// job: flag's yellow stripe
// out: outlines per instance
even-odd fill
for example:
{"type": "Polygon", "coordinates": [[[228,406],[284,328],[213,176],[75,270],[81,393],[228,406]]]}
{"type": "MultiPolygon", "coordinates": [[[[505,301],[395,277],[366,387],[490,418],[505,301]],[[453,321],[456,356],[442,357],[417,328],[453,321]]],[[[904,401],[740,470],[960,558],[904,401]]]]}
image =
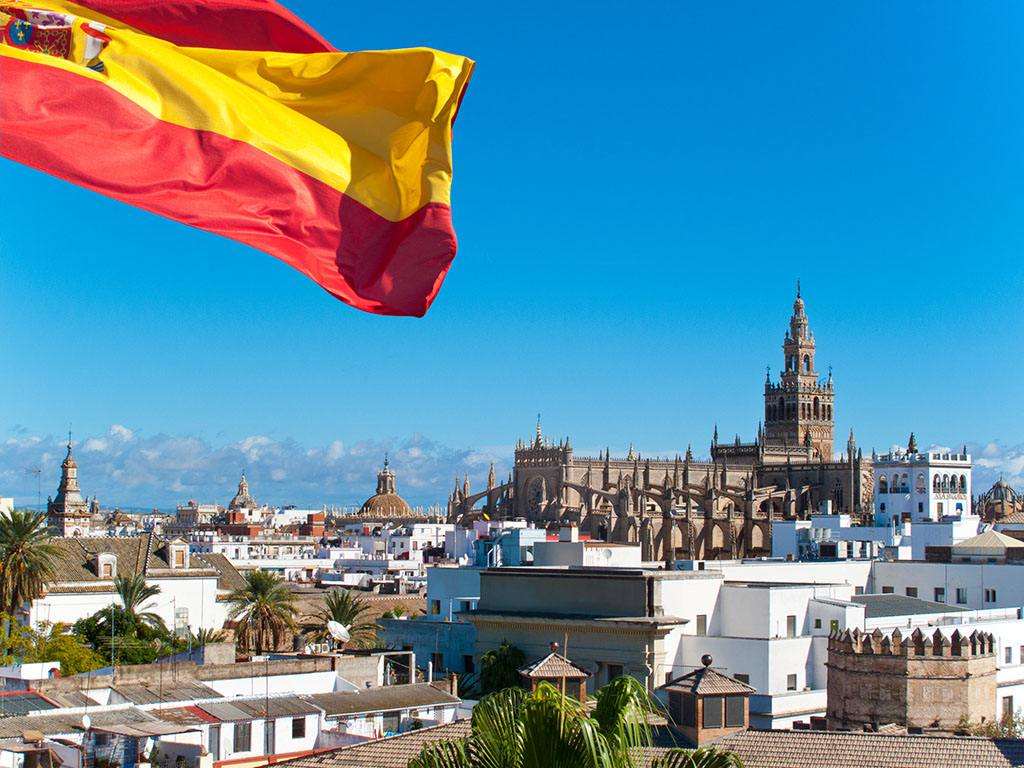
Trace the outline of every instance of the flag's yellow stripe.
{"type": "MultiPolygon", "coordinates": [[[[387,219],[398,222],[430,202],[449,203],[451,175],[451,122],[473,67],[467,58],[427,49],[371,52],[300,54],[185,48],[124,28],[107,27],[111,40],[101,57],[107,71],[100,76],[76,63],[0,45],[0,53],[70,70],[101,81],[161,120],[188,128],[212,132],[247,143],[348,195],[387,219]]],[[[44,0],[32,6],[71,10],[60,3],[44,0]]]]}

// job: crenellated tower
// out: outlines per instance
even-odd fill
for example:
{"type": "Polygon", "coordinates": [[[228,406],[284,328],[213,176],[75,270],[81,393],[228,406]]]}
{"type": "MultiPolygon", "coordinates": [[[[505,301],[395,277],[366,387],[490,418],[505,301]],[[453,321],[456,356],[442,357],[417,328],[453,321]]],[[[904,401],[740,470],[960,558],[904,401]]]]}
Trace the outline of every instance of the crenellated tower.
{"type": "Polygon", "coordinates": [[[820,381],[815,365],[815,340],[810,328],[798,282],[790,323],[783,342],[784,366],[778,381],[773,383],[769,374],[765,383],[765,416],[764,439],[767,444],[812,447],[815,453],[826,460],[833,458],[834,404],[834,392],[831,370],[826,381],[820,381]]]}

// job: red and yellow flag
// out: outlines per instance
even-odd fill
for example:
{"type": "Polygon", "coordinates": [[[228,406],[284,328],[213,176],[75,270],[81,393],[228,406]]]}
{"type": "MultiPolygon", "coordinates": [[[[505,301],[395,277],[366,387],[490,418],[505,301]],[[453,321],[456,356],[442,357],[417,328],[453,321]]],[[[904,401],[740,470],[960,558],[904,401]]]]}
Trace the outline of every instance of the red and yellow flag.
{"type": "Polygon", "coordinates": [[[0,0],[0,155],[172,219],[249,244],[290,264],[347,304],[378,314],[423,315],[436,295],[457,250],[450,209],[452,125],[474,64],[468,58],[427,49],[338,53],[311,28],[272,0],[0,0]]]}

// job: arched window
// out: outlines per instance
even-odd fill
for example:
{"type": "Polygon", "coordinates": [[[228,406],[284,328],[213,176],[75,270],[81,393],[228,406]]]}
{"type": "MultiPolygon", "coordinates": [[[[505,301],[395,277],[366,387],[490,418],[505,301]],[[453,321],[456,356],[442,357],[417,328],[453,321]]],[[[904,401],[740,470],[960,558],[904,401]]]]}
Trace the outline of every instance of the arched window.
{"type": "Polygon", "coordinates": [[[781,420],[785,418],[785,409],[784,398],[780,396],[778,400],[778,407],[777,418],[781,420]]]}
{"type": "Polygon", "coordinates": [[[820,416],[820,405],[819,398],[815,397],[813,401],[813,417],[816,421],[820,416]]]}
{"type": "Polygon", "coordinates": [[[943,474],[941,484],[941,490],[944,492],[948,492],[949,488],[949,476],[943,474]]]}
{"type": "Polygon", "coordinates": [[[937,473],[933,478],[933,492],[940,492],[940,477],[937,473]]]}
{"type": "Polygon", "coordinates": [[[960,493],[966,493],[967,489],[966,476],[961,474],[960,479],[960,487],[959,489],[960,493]]]}
{"type": "Polygon", "coordinates": [[[805,354],[803,358],[803,364],[805,372],[809,372],[811,369],[810,356],[805,354]]]}
{"type": "Polygon", "coordinates": [[[926,479],[924,473],[918,473],[916,480],[916,491],[919,493],[923,493],[926,489],[926,479]]]}
{"type": "Polygon", "coordinates": [[[881,475],[879,481],[879,494],[888,494],[888,483],[886,475],[881,475]]]}
{"type": "Polygon", "coordinates": [[[901,493],[909,493],[909,479],[907,473],[904,473],[901,475],[900,490],[901,493]]]}
{"type": "Polygon", "coordinates": [[[891,493],[899,493],[899,474],[894,474],[891,479],[890,490],[891,493]]]}

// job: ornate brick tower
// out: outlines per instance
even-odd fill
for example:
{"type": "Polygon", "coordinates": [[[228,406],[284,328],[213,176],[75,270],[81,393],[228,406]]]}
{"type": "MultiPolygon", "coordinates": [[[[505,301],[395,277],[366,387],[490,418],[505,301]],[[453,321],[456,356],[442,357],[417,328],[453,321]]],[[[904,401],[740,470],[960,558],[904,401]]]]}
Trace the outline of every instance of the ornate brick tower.
{"type": "Polygon", "coordinates": [[[834,423],[833,412],[834,394],[831,371],[826,382],[820,382],[815,367],[815,341],[805,312],[798,282],[789,329],[783,342],[784,368],[777,384],[772,382],[769,374],[765,383],[765,442],[773,445],[808,446],[826,460],[832,460],[834,423]]]}

